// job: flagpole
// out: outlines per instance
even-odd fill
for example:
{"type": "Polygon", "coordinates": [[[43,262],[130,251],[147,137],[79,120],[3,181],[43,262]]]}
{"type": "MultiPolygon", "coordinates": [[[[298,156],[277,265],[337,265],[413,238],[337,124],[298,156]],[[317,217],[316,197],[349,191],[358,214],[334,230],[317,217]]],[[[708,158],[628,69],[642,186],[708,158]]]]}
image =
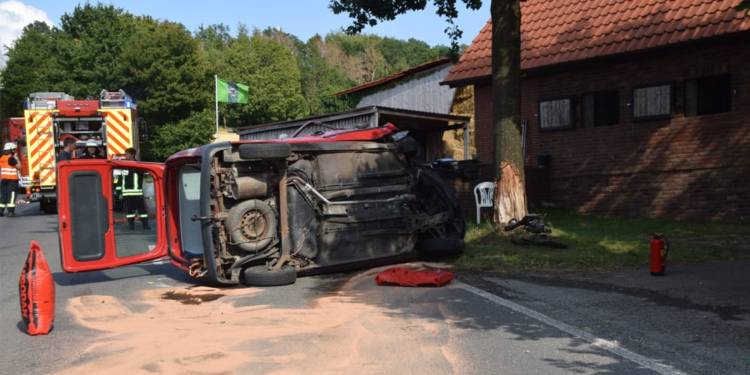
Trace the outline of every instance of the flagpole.
{"type": "Polygon", "coordinates": [[[218,95],[218,76],[219,75],[215,74],[215,118],[216,134],[218,137],[219,131],[219,116],[218,95]]]}

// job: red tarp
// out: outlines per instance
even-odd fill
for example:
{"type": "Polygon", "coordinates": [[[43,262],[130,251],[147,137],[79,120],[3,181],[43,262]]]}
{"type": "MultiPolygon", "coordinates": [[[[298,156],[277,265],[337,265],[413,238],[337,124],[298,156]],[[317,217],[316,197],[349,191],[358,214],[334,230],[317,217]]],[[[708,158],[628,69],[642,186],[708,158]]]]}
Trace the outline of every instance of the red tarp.
{"type": "Polygon", "coordinates": [[[454,277],[453,273],[441,270],[421,269],[413,269],[401,267],[393,267],[385,270],[377,274],[375,280],[378,285],[382,285],[419,286],[443,286],[449,283],[454,277]]]}

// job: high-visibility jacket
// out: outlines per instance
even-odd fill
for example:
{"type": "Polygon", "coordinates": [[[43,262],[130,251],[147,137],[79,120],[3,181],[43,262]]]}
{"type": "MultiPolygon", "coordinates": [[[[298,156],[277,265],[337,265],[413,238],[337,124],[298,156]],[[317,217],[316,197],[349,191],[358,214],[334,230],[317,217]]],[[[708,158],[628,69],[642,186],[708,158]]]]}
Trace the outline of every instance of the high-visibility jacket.
{"type": "Polygon", "coordinates": [[[121,172],[122,174],[120,178],[121,184],[121,188],[120,192],[123,197],[132,196],[143,196],[142,183],[142,174],[134,171],[128,171],[126,170],[121,172]]]}
{"type": "Polygon", "coordinates": [[[17,160],[10,155],[3,155],[0,159],[0,179],[5,180],[19,180],[18,174],[18,170],[17,166],[11,164],[11,160],[15,161],[17,164],[17,160]]]}

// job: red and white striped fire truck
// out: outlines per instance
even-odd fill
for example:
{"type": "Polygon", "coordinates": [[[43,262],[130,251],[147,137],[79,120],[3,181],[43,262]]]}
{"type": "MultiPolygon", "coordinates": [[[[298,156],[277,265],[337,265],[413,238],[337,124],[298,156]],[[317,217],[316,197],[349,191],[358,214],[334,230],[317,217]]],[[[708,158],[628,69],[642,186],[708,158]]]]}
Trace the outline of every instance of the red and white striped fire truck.
{"type": "Polygon", "coordinates": [[[131,147],[139,150],[139,130],[136,104],[123,90],[113,91],[102,90],[98,100],[77,100],[67,94],[59,92],[39,92],[30,94],[24,103],[25,145],[19,142],[19,149],[25,148],[25,170],[28,174],[21,177],[21,185],[25,187],[29,201],[39,201],[41,208],[44,212],[50,213],[56,211],[56,159],[66,139],[74,140],[78,149],[82,150],[93,145],[99,150],[101,156],[112,159],[124,154],[125,150],[131,147]]]}

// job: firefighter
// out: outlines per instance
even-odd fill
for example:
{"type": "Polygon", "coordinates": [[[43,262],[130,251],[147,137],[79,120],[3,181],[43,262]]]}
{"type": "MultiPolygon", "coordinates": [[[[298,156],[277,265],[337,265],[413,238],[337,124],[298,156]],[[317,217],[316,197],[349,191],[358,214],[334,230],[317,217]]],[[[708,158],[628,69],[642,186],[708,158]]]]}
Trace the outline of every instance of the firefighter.
{"type": "MultiPolygon", "coordinates": [[[[123,208],[131,230],[135,229],[135,221],[136,215],[140,220],[145,231],[150,229],[143,190],[143,173],[132,170],[122,170],[119,179],[121,184],[119,193],[122,197],[123,201],[123,208]]],[[[125,160],[136,161],[136,150],[133,148],[128,148],[125,152],[125,160]]]]}
{"type": "Polygon", "coordinates": [[[81,153],[80,158],[83,159],[100,159],[105,157],[101,155],[99,147],[101,145],[96,141],[90,140],[85,143],[85,150],[81,153]]]}
{"type": "Polygon", "coordinates": [[[58,161],[72,160],[76,147],[76,141],[71,138],[66,138],[63,142],[63,148],[60,152],[58,156],[58,161]]]}
{"type": "Polygon", "coordinates": [[[17,166],[18,162],[14,155],[15,151],[17,147],[15,143],[9,142],[4,145],[2,157],[0,157],[0,216],[4,216],[6,210],[9,217],[15,216],[15,208],[16,194],[18,187],[19,173],[17,166]]]}

